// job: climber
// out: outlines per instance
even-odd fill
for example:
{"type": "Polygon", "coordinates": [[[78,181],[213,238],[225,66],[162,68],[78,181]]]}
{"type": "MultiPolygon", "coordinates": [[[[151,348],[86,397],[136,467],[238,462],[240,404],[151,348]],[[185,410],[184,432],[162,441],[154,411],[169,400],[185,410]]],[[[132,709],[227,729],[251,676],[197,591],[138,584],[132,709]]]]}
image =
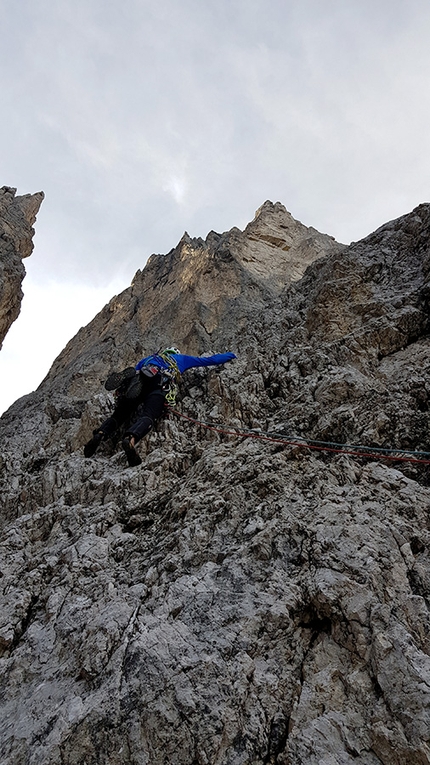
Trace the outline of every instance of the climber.
{"type": "Polygon", "coordinates": [[[110,417],[104,421],[100,427],[93,431],[93,436],[84,447],[84,457],[92,457],[103,440],[115,433],[121,425],[129,423],[122,444],[130,467],[140,465],[142,460],[134,448],[139,440],[147,434],[162,414],[166,400],[172,401],[181,374],[189,368],[223,364],[236,358],[234,353],[215,354],[207,357],[198,357],[181,354],[177,348],[172,347],[144,358],[134,367],[129,367],[119,372],[112,373],[105,382],[105,389],[115,391],[115,408],[110,417]]]}

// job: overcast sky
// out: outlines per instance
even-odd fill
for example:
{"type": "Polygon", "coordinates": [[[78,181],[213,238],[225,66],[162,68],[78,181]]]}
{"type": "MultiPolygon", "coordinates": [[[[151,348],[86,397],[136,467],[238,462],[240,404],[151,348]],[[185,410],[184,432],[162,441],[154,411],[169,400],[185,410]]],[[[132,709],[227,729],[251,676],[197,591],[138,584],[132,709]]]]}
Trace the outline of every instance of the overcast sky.
{"type": "Polygon", "coordinates": [[[11,330],[0,353],[0,412],[19,395],[35,389],[64,345],[118,291],[125,288],[152,252],[168,252],[186,231],[193,236],[245,226],[265,199],[282,202],[296,218],[348,244],[429,199],[430,165],[429,143],[430,0],[18,0],[0,0],[1,169],[0,184],[17,187],[19,195],[43,190],[46,195],[36,223],[35,252],[26,262],[25,296],[21,315],[11,330]]]}

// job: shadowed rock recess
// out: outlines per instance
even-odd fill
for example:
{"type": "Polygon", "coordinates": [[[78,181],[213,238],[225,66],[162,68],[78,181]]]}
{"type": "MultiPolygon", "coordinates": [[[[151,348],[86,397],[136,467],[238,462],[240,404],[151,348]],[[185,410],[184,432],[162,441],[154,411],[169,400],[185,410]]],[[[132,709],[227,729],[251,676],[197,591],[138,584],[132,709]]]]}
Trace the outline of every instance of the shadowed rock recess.
{"type": "Polygon", "coordinates": [[[153,255],[128,289],[114,298],[66,347],[37,391],[17,401],[1,419],[0,742],[2,765],[335,765],[423,765],[430,762],[430,472],[427,465],[327,453],[208,431],[171,413],[139,447],[144,464],[129,470],[118,444],[105,444],[93,459],[83,459],[82,446],[108,410],[111,399],[102,384],[111,369],[126,367],[164,344],[176,344],[185,353],[236,351],[238,360],[221,368],[190,371],[183,376],[177,410],[205,422],[352,444],[429,451],[430,350],[429,323],[430,205],[425,204],[347,247],[294,220],[281,204],[266,202],[243,232],[210,233],[205,241],[185,236],[167,255],[153,255]]]}
{"type": "Polygon", "coordinates": [[[0,188],[0,348],[11,325],[19,315],[23,294],[21,288],[21,284],[25,274],[25,269],[21,259],[31,255],[33,248],[32,238],[34,234],[33,226],[44,196],[43,192],[16,197],[16,188],[4,186],[0,188]]]}

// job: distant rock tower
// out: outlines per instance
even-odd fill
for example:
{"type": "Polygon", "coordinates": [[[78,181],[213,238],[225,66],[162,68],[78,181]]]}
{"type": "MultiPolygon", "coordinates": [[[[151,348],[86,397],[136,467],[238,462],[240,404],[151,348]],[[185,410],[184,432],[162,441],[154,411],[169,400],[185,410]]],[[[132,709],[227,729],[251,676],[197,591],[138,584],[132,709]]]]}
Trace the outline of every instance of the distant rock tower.
{"type": "Polygon", "coordinates": [[[21,196],[15,196],[17,189],[3,185],[0,189],[0,348],[11,325],[19,315],[23,295],[21,286],[25,273],[25,269],[21,259],[32,255],[34,230],[32,226],[44,197],[43,192],[21,196]]]}

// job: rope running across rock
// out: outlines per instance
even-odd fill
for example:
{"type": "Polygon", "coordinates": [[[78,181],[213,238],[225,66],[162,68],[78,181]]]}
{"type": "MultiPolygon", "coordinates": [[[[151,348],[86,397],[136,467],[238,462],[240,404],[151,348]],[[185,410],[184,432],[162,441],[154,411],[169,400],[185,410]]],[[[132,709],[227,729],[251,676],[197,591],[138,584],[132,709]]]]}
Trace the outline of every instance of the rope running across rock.
{"type": "Polygon", "coordinates": [[[343,454],[358,457],[369,457],[376,459],[424,464],[430,464],[430,452],[413,452],[400,449],[387,449],[376,447],[368,447],[361,445],[350,445],[333,442],[326,442],[275,433],[269,433],[257,432],[253,430],[239,429],[232,427],[228,429],[215,426],[182,413],[166,404],[167,409],[177,416],[213,432],[238,438],[250,438],[291,446],[301,446],[312,450],[343,454]]]}

